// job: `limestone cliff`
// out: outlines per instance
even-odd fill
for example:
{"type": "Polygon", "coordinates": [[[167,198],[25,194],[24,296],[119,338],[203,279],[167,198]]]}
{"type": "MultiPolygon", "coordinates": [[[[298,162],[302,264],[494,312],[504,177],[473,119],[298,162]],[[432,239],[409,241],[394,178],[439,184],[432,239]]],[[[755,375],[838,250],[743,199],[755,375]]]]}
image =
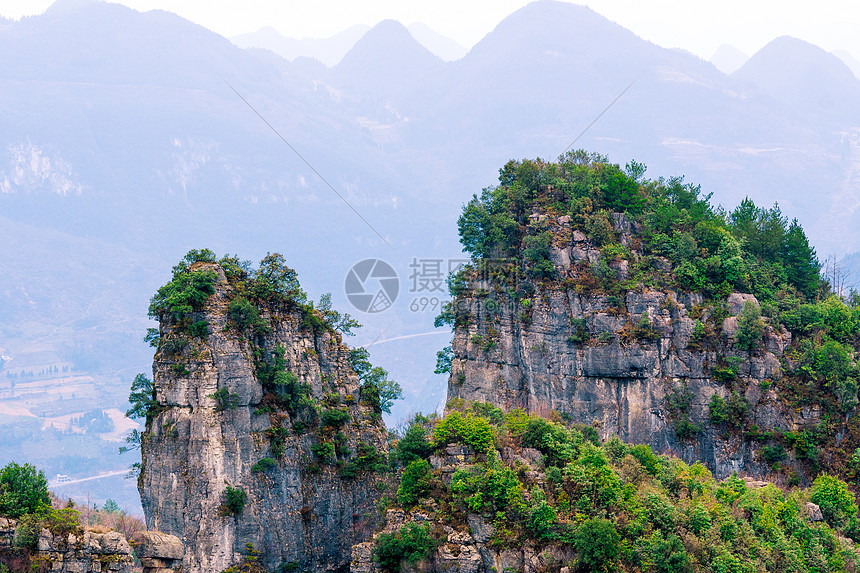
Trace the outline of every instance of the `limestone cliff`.
{"type": "Polygon", "coordinates": [[[347,569],[351,546],[370,536],[379,477],[370,466],[382,459],[387,450],[385,430],[377,411],[360,399],[359,379],[348,361],[349,350],[334,330],[324,327],[313,310],[289,300],[263,300],[254,310],[247,306],[248,284],[238,281],[219,264],[197,262],[181,272],[210,277],[210,294],[193,311],[178,315],[159,309],[160,343],[154,361],[154,399],[143,440],[139,487],[148,528],[179,536],[185,544],[184,572],[217,572],[241,561],[250,542],[268,570],[338,571],[347,569]]]}
{"type": "MultiPolygon", "coordinates": [[[[517,408],[546,416],[553,410],[569,421],[594,425],[604,439],[615,434],[625,442],[650,444],[658,452],[672,453],[689,462],[703,460],[719,479],[737,471],[758,475],[767,474],[773,461],[761,458],[765,432],[795,431],[820,421],[816,407],[794,408],[776,391],[782,376],[781,356],[791,341],[791,334],[778,325],[766,324],[761,344],[753,351],[741,349],[735,340],[737,317],[748,299],[757,305],[754,296],[734,293],[722,304],[704,304],[701,294],[635,285],[612,295],[594,285],[593,267],[606,257],[598,244],[580,231],[571,230],[570,217],[549,218],[536,212],[531,218],[556,237],[549,251],[555,280],[517,282],[516,274],[500,269],[469,270],[453,307],[455,328],[448,398],[488,402],[506,410],[517,408]],[[727,403],[734,399],[745,418],[712,424],[709,407],[715,394],[727,403]]],[[[656,275],[671,275],[672,269],[666,258],[646,257],[632,223],[621,213],[614,214],[614,234],[638,265],[647,264],[656,275]]],[[[627,280],[628,260],[610,259],[608,266],[617,282],[627,280]]]]}

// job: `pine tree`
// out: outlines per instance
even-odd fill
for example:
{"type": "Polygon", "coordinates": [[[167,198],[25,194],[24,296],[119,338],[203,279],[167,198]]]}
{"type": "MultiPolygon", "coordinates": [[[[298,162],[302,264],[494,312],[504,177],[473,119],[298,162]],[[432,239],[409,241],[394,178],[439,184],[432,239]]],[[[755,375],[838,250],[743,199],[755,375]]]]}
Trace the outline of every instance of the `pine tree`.
{"type": "Polygon", "coordinates": [[[821,265],[803,230],[795,218],[791,223],[785,235],[784,245],[781,255],[788,280],[792,284],[810,300],[815,297],[819,286],[821,265]]]}

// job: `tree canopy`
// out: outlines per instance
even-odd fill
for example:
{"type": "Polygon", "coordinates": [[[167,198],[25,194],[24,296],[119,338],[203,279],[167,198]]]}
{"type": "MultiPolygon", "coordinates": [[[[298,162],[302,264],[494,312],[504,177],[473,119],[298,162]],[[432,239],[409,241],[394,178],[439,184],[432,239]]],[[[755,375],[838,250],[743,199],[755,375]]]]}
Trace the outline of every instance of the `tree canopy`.
{"type": "Polygon", "coordinates": [[[675,267],[676,288],[701,291],[710,296],[725,296],[733,290],[754,293],[761,302],[771,301],[781,290],[799,294],[804,301],[814,300],[822,287],[821,265],[800,224],[783,216],[778,205],[763,209],[747,197],[731,213],[710,204],[711,194],[703,195],[699,186],[683,182],[683,177],[644,179],[645,166],[632,160],[623,170],[603,156],[579,150],[562,155],[555,164],[539,159],[508,162],[500,171],[498,185],[484,189],[464,205],[457,225],[464,251],[469,252],[476,261],[501,258],[519,261],[521,268],[535,278],[547,280],[555,275],[549,258],[550,246],[556,238],[548,232],[541,216],[569,216],[572,228],[581,230],[600,246],[616,243],[612,213],[622,213],[637,226],[647,255],[667,257],[675,267]]]}
{"type": "Polygon", "coordinates": [[[15,462],[11,462],[0,470],[0,516],[17,518],[23,515],[35,513],[46,507],[51,506],[47,488],[47,482],[44,472],[29,464],[19,465],[15,462]]]}

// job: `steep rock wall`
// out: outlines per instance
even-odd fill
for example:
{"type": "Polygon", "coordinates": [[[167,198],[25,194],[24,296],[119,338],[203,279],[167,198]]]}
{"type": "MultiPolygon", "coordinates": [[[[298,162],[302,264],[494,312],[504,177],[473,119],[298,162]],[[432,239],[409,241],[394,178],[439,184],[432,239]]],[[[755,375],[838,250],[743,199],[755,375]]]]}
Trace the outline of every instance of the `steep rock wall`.
{"type": "MultiPolygon", "coordinates": [[[[797,410],[784,402],[772,385],[782,377],[781,356],[791,339],[789,332],[766,325],[761,345],[754,351],[743,350],[736,345],[737,317],[748,299],[757,304],[753,296],[735,293],[725,301],[723,321],[704,305],[700,294],[653,290],[640,285],[620,296],[606,295],[579,281],[580,270],[600,261],[601,252],[582,232],[568,232],[569,242],[552,246],[551,255],[559,280],[541,283],[526,297],[516,294],[517,284],[472,273],[467,286],[455,302],[456,318],[448,398],[488,402],[506,410],[518,408],[545,416],[554,410],[570,421],[597,426],[602,438],[617,435],[626,442],[650,444],[657,452],[673,453],[689,462],[703,460],[719,479],[737,471],[760,475],[768,473],[770,464],[760,456],[761,442],[748,439],[743,429],[794,430],[818,423],[818,410],[812,406],[797,410]],[[709,404],[714,394],[728,401],[734,391],[750,404],[746,418],[735,425],[710,423],[709,404]],[[681,395],[686,402],[685,416],[702,430],[680,439],[676,428],[680,413],[671,409],[671,398],[681,395]],[[693,336],[697,320],[707,323],[709,319],[718,323],[705,341],[693,336]],[[718,369],[735,371],[730,381],[714,376],[718,369]]],[[[634,256],[641,256],[631,224],[616,213],[615,230],[634,256]]],[[[626,260],[611,265],[619,281],[627,278],[626,260]]],[[[652,263],[658,271],[667,262],[656,258],[652,263]]],[[[556,226],[565,227],[568,220],[562,216],[556,226]]]]}
{"type": "MultiPolygon", "coordinates": [[[[202,310],[191,317],[208,323],[209,336],[192,340],[179,352],[169,352],[170,344],[161,344],[153,364],[157,415],[148,423],[142,446],[142,465],[139,487],[148,528],[175,535],[185,542],[185,572],[218,572],[241,560],[251,542],[265,567],[273,571],[285,564],[307,571],[344,570],[348,565],[351,545],[366,539],[371,533],[377,482],[383,479],[368,471],[352,479],[342,477],[332,463],[323,463],[312,449],[335,430],[317,425],[295,428],[290,413],[271,401],[255,371],[255,359],[282,345],[286,369],[309,387],[314,402],[326,402],[349,414],[349,421],[339,428],[342,460],[358,450],[361,441],[386,453],[385,427],[368,406],[359,401],[359,379],[348,363],[348,348],[341,343],[339,335],[303,324],[301,311],[287,304],[261,316],[271,327],[253,346],[228,323],[227,311],[232,289],[218,265],[198,267],[217,271],[215,290],[202,310]],[[226,487],[245,490],[248,499],[243,509],[234,515],[224,509],[226,487]],[[275,467],[251,469],[263,457],[276,461],[275,467]],[[272,428],[282,428],[275,440],[272,428]]],[[[161,341],[178,336],[168,321],[161,320],[161,341]]]]}

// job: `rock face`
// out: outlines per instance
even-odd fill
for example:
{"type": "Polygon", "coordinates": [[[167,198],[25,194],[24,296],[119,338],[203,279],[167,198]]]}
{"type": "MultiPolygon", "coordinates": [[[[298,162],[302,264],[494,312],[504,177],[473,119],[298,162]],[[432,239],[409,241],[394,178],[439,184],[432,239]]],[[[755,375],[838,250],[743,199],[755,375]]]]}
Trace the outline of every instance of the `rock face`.
{"type": "MultiPolygon", "coordinates": [[[[752,353],[735,345],[738,317],[748,299],[757,304],[753,295],[732,294],[719,309],[703,305],[700,294],[656,290],[639,285],[613,297],[580,281],[582,271],[600,260],[600,251],[581,232],[573,232],[569,245],[557,245],[550,249],[558,280],[538,284],[524,295],[518,285],[473,275],[467,289],[456,299],[456,320],[448,398],[488,402],[508,411],[515,408],[546,416],[554,410],[570,421],[596,426],[603,439],[615,434],[628,443],[647,443],[658,452],[672,453],[688,462],[702,460],[719,479],[736,471],[762,475],[770,470],[760,454],[761,443],[745,439],[742,429],[793,430],[819,422],[815,409],[796,410],[783,403],[771,385],[782,377],[781,356],[791,339],[789,332],[766,325],[761,343],[752,353]],[[709,420],[709,405],[714,394],[729,402],[733,392],[748,403],[746,419],[715,425],[709,420]],[[677,430],[679,415],[700,429],[687,436],[677,430]],[[670,403],[679,396],[685,404],[683,413],[670,403]],[[711,324],[706,335],[693,330],[711,324]]],[[[634,257],[641,257],[631,225],[616,213],[616,231],[634,257]]],[[[625,265],[615,265],[616,279],[623,280],[627,272],[625,265]]],[[[663,261],[653,260],[652,268],[659,268],[663,261]]]]}
{"type": "MultiPolygon", "coordinates": [[[[131,548],[125,537],[120,533],[112,531],[107,533],[84,532],[79,534],[57,535],[43,528],[38,539],[37,549],[29,557],[34,571],[48,570],[58,573],[75,573],[93,571],[124,573],[132,573],[134,562],[131,548]]],[[[0,556],[7,552],[14,551],[13,546],[14,535],[17,524],[16,520],[0,518],[0,556]]]]}
{"type": "MultiPolygon", "coordinates": [[[[386,454],[386,434],[381,420],[359,397],[359,380],[348,361],[349,349],[340,342],[340,335],[304,324],[302,310],[294,305],[275,305],[260,312],[268,327],[256,335],[253,344],[228,322],[227,311],[233,288],[218,264],[197,264],[191,268],[216,271],[215,293],[209,297],[203,310],[190,316],[194,322],[207,321],[209,334],[178,345],[163,343],[156,354],[153,368],[157,414],[148,422],[142,445],[142,468],[138,483],[148,528],[177,536],[185,545],[183,572],[217,572],[241,561],[251,543],[262,565],[272,571],[283,565],[303,571],[346,570],[352,545],[370,537],[379,475],[365,471],[344,478],[329,458],[328,464],[314,452],[323,441],[338,441],[338,463],[345,463],[365,446],[386,454]],[[325,428],[317,421],[303,426],[264,389],[254,365],[261,357],[270,356],[278,346],[283,347],[285,370],[295,374],[300,384],[307,384],[313,401],[349,414],[342,426],[325,428]],[[227,504],[227,487],[246,492],[245,503],[227,504]]],[[[160,339],[167,342],[185,336],[168,320],[161,319],[160,339]]]]}

